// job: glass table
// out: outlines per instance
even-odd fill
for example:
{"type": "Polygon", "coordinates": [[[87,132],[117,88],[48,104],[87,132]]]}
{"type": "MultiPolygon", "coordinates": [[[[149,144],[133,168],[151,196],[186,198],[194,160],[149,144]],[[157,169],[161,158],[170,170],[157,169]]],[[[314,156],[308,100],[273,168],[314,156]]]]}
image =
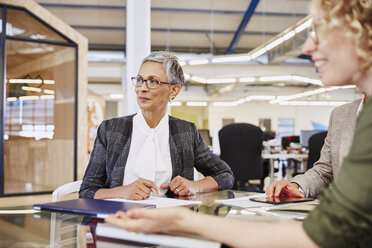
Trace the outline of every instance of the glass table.
{"type": "MultiPolygon", "coordinates": [[[[95,235],[95,228],[96,224],[104,220],[85,216],[65,213],[54,213],[42,211],[33,211],[31,206],[22,206],[24,207],[0,208],[0,248],[5,247],[87,247],[91,248],[96,247],[155,247],[151,245],[123,241],[114,243],[108,240],[97,238],[95,235]]],[[[261,215],[247,210],[234,208],[214,201],[219,200],[238,198],[251,195],[257,193],[226,190],[224,191],[198,194],[190,197],[190,200],[200,200],[202,204],[193,206],[192,209],[197,212],[231,218],[235,218],[246,219],[252,221],[281,221],[282,217],[269,216],[261,215]]]]}

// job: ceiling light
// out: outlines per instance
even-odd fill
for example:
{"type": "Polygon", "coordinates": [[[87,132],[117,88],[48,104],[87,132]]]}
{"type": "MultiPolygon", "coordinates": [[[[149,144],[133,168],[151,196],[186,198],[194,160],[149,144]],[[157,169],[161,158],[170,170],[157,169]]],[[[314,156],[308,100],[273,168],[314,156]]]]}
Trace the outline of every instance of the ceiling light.
{"type": "Polygon", "coordinates": [[[40,79],[9,79],[9,83],[20,83],[24,84],[22,83],[29,84],[41,84],[42,82],[42,80],[40,79]]]}
{"type": "Polygon", "coordinates": [[[209,104],[206,102],[187,102],[187,106],[206,106],[209,104]]]}
{"type": "Polygon", "coordinates": [[[255,82],[256,79],[253,77],[242,77],[244,78],[240,78],[239,81],[240,82],[244,83],[249,82],[255,82]]]}
{"type": "Polygon", "coordinates": [[[21,89],[25,91],[40,92],[41,92],[41,88],[31,87],[26,86],[22,86],[21,89]]]}
{"type": "Polygon", "coordinates": [[[171,101],[173,102],[169,102],[168,105],[169,106],[181,106],[182,104],[182,102],[176,101],[171,101]]]}
{"type": "Polygon", "coordinates": [[[289,32],[282,36],[284,37],[281,37],[285,40],[289,40],[291,38],[295,35],[295,31],[293,30],[289,32]]]}
{"type": "Polygon", "coordinates": [[[195,76],[193,76],[190,78],[194,81],[202,83],[206,83],[208,81],[204,78],[199,77],[195,76]]]}
{"type": "Polygon", "coordinates": [[[263,82],[272,81],[287,81],[292,79],[292,76],[290,75],[285,75],[281,76],[271,76],[259,77],[259,81],[263,82]]]}
{"type": "Polygon", "coordinates": [[[56,97],[53,95],[42,95],[41,94],[40,99],[53,99],[56,97]]]}
{"type": "Polygon", "coordinates": [[[239,56],[221,57],[214,58],[210,61],[213,63],[217,63],[230,62],[249,61],[252,59],[251,56],[247,55],[243,56],[239,56]]]}
{"type": "Polygon", "coordinates": [[[21,100],[38,100],[39,98],[39,96],[22,96],[18,98],[21,100]]]}
{"type": "Polygon", "coordinates": [[[196,60],[190,60],[189,63],[191,65],[197,65],[208,64],[209,60],[207,59],[200,59],[196,60]]]}
{"type": "Polygon", "coordinates": [[[53,80],[43,80],[44,84],[55,84],[55,81],[53,80]]]}
{"type": "Polygon", "coordinates": [[[179,61],[180,66],[182,66],[186,65],[186,62],[184,61],[179,61]]]}
{"type": "Polygon", "coordinates": [[[272,100],[276,98],[275,96],[269,95],[256,95],[251,97],[253,97],[253,100],[272,100]]]}
{"type": "Polygon", "coordinates": [[[297,27],[295,28],[295,32],[298,33],[310,27],[312,22],[312,18],[311,18],[305,22],[297,27]]]}
{"type": "Polygon", "coordinates": [[[303,106],[309,105],[309,102],[307,101],[290,101],[290,105],[294,105],[303,106]]]}
{"type": "Polygon", "coordinates": [[[56,92],[53,90],[44,89],[43,92],[47,94],[53,94],[56,92]]]}
{"type": "Polygon", "coordinates": [[[355,88],[357,87],[354,85],[344,85],[346,86],[341,86],[342,89],[346,89],[355,88]]]}
{"type": "Polygon", "coordinates": [[[7,101],[12,102],[13,101],[17,101],[17,97],[9,97],[8,96],[7,101]]]}
{"type": "Polygon", "coordinates": [[[310,101],[309,104],[311,106],[328,106],[329,104],[329,102],[325,101],[310,101]]]}
{"type": "Polygon", "coordinates": [[[184,76],[185,81],[186,80],[190,80],[191,77],[190,74],[185,73],[184,76]]]}
{"type": "Polygon", "coordinates": [[[238,102],[214,102],[213,104],[214,106],[223,107],[227,107],[234,106],[238,105],[238,102]]]}
{"type": "Polygon", "coordinates": [[[208,79],[206,82],[210,84],[226,83],[235,83],[236,81],[236,79],[234,78],[224,78],[222,79],[208,79]]]}
{"type": "Polygon", "coordinates": [[[351,103],[350,102],[344,101],[336,101],[338,102],[334,101],[330,101],[329,104],[329,106],[338,106],[343,105],[347,103],[351,103]]]}
{"type": "Polygon", "coordinates": [[[267,45],[265,46],[267,47],[265,47],[267,51],[272,49],[285,41],[284,40],[283,38],[279,38],[275,40],[267,45]]]}
{"type": "Polygon", "coordinates": [[[252,59],[255,59],[263,54],[267,51],[266,47],[265,47],[263,48],[262,48],[255,52],[251,55],[252,59]]]}
{"type": "Polygon", "coordinates": [[[123,99],[124,95],[123,97],[123,94],[111,94],[108,96],[112,99],[123,99]]]}

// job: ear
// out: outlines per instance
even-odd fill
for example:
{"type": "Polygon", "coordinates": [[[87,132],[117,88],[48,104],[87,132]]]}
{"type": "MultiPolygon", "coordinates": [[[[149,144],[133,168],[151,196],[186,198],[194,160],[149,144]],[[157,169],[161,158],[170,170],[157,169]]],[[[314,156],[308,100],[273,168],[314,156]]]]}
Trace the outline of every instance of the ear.
{"type": "Polygon", "coordinates": [[[177,96],[181,89],[181,86],[178,84],[173,84],[175,85],[171,85],[170,94],[170,98],[173,99],[177,96]]]}

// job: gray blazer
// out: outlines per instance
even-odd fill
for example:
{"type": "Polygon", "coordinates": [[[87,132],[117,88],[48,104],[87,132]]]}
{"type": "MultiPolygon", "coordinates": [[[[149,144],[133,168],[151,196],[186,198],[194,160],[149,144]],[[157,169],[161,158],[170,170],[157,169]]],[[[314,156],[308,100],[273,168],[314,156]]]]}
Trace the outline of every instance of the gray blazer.
{"type": "Polygon", "coordinates": [[[359,99],[349,103],[338,107],[333,110],[330,117],[328,131],[321,153],[319,160],[314,164],[313,168],[309,169],[305,174],[294,177],[291,181],[298,184],[303,190],[306,197],[317,197],[324,189],[328,187],[333,180],[337,175],[344,158],[349,152],[352,141],[357,118],[357,112],[361,99],[359,99]]]}
{"type": "MultiPolygon", "coordinates": [[[[97,190],[104,188],[111,188],[121,186],[123,182],[125,168],[131,142],[133,121],[133,115],[103,121],[98,129],[96,138],[88,166],[86,170],[80,190],[79,197],[84,198],[93,198],[97,190]]],[[[195,125],[192,123],[169,116],[169,127],[170,131],[169,136],[170,151],[172,164],[172,179],[178,175],[193,181],[194,167],[205,176],[211,176],[218,184],[218,190],[229,189],[233,186],[234,178],[233,174],[229,166],[216,155],[212,153],[204,142],[195,125]]]]}

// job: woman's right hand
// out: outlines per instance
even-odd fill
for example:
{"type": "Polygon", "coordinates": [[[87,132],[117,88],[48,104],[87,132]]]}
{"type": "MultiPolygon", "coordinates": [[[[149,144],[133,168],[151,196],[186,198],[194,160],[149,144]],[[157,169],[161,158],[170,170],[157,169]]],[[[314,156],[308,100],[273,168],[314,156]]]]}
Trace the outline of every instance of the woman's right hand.
{"type": "Polygon", "coordinates": [[[291,183],[284,179],[282,179],[282,180],[271,183],[268,187],[266,191],[266,195],[270,197],[276,197],[284,195],[284,196],[297,197],[303,198],[304,196],[299,190],[299,185],[295,183],[291,183]]]}
{"type": "Polygon", "coordinates": [[[145,199],[149,197],[153,189],[158,193],[159,193],[159,189],[158,188],[153,181],[148,180],[143,178],[140,178],[128,185],[115,187],[116,188],[109,188],[111,189],[105,188],[99,189],[96,193],[94,197],[96,199],[120,198],[122,198],[132,200],[141,200],[145,199]]]}

